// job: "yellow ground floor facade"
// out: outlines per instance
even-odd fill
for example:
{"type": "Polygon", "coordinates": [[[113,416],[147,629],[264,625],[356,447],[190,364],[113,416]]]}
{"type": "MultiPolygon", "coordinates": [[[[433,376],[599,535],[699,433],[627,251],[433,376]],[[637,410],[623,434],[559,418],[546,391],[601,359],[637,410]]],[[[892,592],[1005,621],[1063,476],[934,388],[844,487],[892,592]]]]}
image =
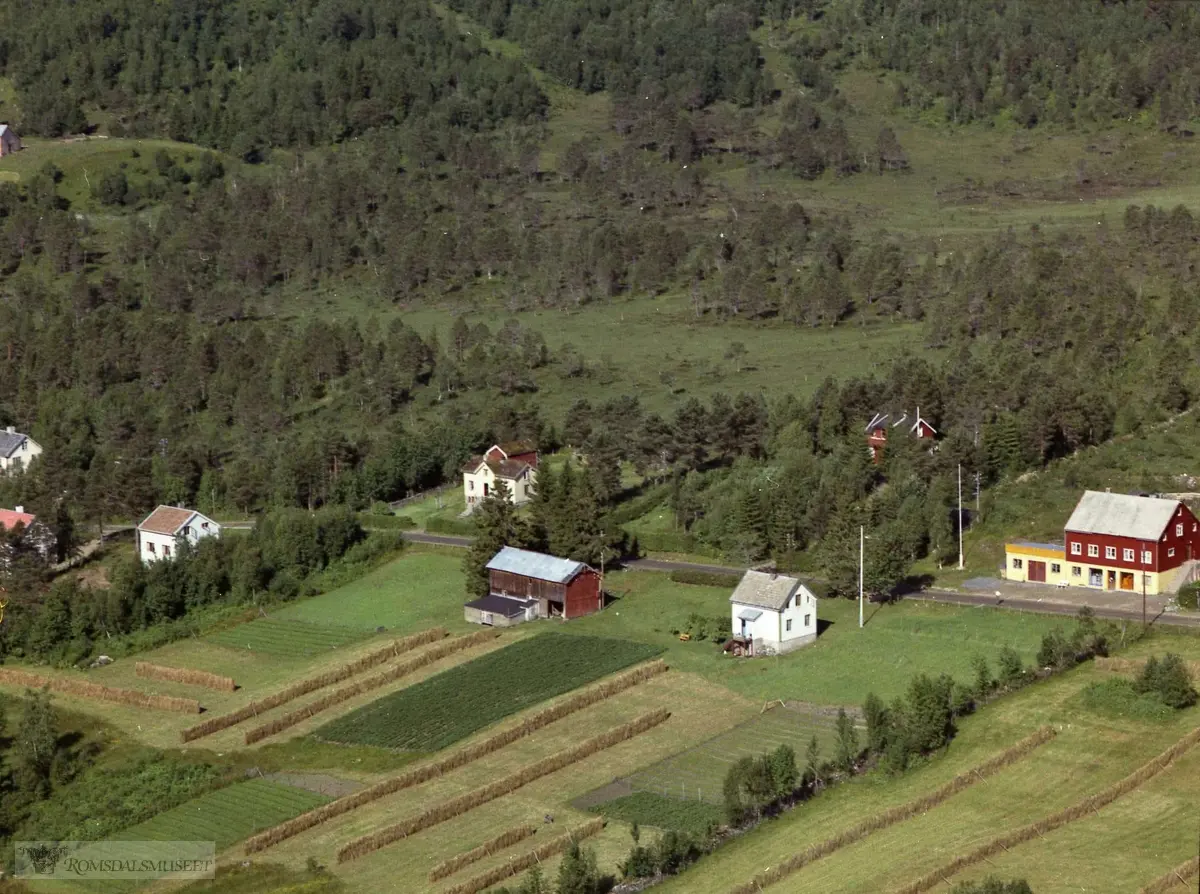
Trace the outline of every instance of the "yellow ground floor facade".
{"type": "Polygon", "coordinates": [[[1137,571],[1101,564],[1095,560],[1082,561],[1076,556],[1072,562],[1067,560],[1064,547],[1060,545],[1017,541],[1006,545],[1004,579],[1011,581],[1038,583],[1054,586],[1076,586],[1151,595],[1168,592],[1180,568],[1161,573],[1137,571]]]}

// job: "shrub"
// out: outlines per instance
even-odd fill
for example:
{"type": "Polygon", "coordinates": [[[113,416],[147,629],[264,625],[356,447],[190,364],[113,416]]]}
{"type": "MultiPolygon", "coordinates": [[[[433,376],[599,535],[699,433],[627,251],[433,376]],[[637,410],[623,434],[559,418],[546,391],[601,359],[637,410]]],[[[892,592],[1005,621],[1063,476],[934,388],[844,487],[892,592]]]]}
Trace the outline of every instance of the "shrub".
{"type": "Polygon", "coordinates": [[[1009,689],[1021,686],[1028,678],[1027,671],[1019,654],[1010,646],[1005,645],[1000,651],[998,657],[998,675],[997,680],[1000,686],[1009,689]]]}
{"type": "Polygon", "coordinates": [[[1200,606],[1200,580],[1186,585],[1179,590],[1176,599],[1177,603],[1180,608],[1188,610],[1197,610],[1200,606]]]}
{"type": "Polygon", "coordinates": [[[389,512],[378,513],[373,510],[369,512],[360,512],[357,517],[364,528],[371,529],[404,530],[413,529],[417,527],[415,520],[405,515],[394,515],[389,512]]]}
{"type": "Polygon", "coordinates": [[[435,516],[426,520],[425,530],[430,533],[437,533],[458,536],[473,536],[477,533],[474,523],[468,519],[448,518],[440,518],[435,516]]]}
{"type": "Polygon", "coordinates": [[[755,757],[749,756],[742,757],[731,766],[724,780],[723,793],[726,814],[729,822],[736,825],[758,816],[771,805],[793,794],[799,782],[799,773],[796,765],[794,749],[787,745],[781,745],[772,752],[755,757]]]}
{"type": "Polygon", "coordinates": [[[1023,879],[1019,880],[1003,881],[994,877],[989,877],[980,882],[964,882],[954,887],[952,894],[1033,894],[1032,890],[1027,882],[1023,879]]]}
{"type": "Polygon", "coordinates": [[[1116,718],[1135,719],[1143,721],[1163,721],[1172,717],[1172,709],[1165,705],[1156,694],[1140,694],[1134,687],[1134,682],[1126,678],[1113,678],[1093,683],[1084,688],[1081,699],[1084,707],[1102,715],[1116,718]]]}
{"type": "Polygon", "coordinates": [[[725,589],[734,589],[740,581],[740,577],[736,574],[683,570],[675,570],[670,572],[669,577],[673,582],[689,585],[717,587],[725,589]]]}
{"type": "Polygon", "coordinates": [[[1179,709],[1194,705],[1197,700],[1197,693],[1191,684],[1188,671],[1181,658],[1177,654],[1168,653],[1160,660],[1153,656],[1148,659],[1138,679],[1134,684],[1134,689],[1141,694],[1153,693],[1166,705],[1172,708],[1179,709]]]}

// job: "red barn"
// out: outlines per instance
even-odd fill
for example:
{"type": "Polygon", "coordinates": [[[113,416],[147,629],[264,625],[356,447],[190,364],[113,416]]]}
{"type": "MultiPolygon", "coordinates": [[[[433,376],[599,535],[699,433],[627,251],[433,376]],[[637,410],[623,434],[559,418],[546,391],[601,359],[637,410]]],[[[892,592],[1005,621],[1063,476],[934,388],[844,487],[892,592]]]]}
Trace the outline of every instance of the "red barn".
{"type": "Polygon", "coordinates": [[[896,429],[902,433],[906,432],[920,440],[936,440],[938,433],[929,421],[921,417],[919,407],[914,420],[905,412],[898,414],[876,413],[866,428],[867,442],[872,461],[877,463],[881,460],[889,429],[896,429]]]}
{"type": "Polygon", "coordinates": [[[601,574],[584,563],[506,546],[492,558],[486,566],[489,573],[489,595],[520,599],[531,599],[538,601],[540,617],[568,620],[597,612],[603,607],[601,574]]]}

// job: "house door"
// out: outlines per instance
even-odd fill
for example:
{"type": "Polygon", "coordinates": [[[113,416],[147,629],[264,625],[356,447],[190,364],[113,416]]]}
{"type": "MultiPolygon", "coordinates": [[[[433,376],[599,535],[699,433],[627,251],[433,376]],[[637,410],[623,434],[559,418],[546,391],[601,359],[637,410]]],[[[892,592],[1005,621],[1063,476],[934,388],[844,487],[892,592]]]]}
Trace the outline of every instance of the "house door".
{"type": "Polygon", "coordinates": [[[1116,589],[1116,572],[1112,570],[1107,570],[1106,589],[1116,589]]]}
{"type": "Polygon", "coordinates": [[[1046,563],[1039,561],[1030,561],[1028,564],[1028,580],[1032,582],[1046,582],[1046,563]]]}
{"type": "Polygon", "coordinates": [[[741,618],[740,625],[741,623],[740,635],[745,638],[746,635],[747,621],[741,618]]]}
{"type": "Polygon", "coordinates": [[[486,498],[489,494],[489,484],[485,482],[483,484],[483,496],[486,498]]]}
{"type": "Polygon", "coordinates": [[[1131,572],[1120,572],[1120,589],[1131,591],[1134,589],[1134,574],[1131,572]]]}
{"type": "Polygon", "coordinates": [[[492,613],[488,612],[481,612],[481,624],[488,626],[493,626],[493,618],[492,613]]]}
{"type": "Polygon", "coordinates": [[[1089,575],[1088,584],[1089,586],[1098,588],[1103,586],[1103,573],[1101,569],[1093,568],[1089,568],[1089,575]]]}

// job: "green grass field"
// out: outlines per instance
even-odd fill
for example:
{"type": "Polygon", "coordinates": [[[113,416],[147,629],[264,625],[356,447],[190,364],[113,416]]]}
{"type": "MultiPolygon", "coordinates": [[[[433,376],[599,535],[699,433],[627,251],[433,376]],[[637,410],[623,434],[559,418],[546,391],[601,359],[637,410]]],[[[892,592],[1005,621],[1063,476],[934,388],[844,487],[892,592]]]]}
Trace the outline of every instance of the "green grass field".
{"type": "Polygon", "coordinates": [[[362,629],[273,617],[256,619],[209,635],[206,640],[217,645],[283,659],[296,659],[316,657],[361,640],[368,635],[362,629]]]}
{"type": "Polygon", "coordinates": [[[319,728],[314,735],[326,741],[371,745],[417,751],[437,751],[505,717],[655,655],[659,650],[642,644],[608,638],[545,634],[525,639],[382,698],[319,728]]]}
{"type": "Polygon", "coordinates": [[[682,831],[698,835],[703,834],[712,826],[721,824],[726,820],[723,810],[703,801],[687,801],[665,797],[648,792],[638,792],[610,801],[592,808],[593,812],[623,823],[682,831]]]}
{"type": "Polygon", "coordinates": [[[461,568],[461,556],[442,553],[410,552],[355,581],[330,592],[298,601],[272,614],[273,619],[325,626],[331,624],[374,631],[377,626],[385,626],[389,632],[406,634],[438,625],[465,625],[462,606],[465,600],[465,586],[461,568]]]}
{"type": "MultiPolygon", "coordinates": [[[[818,713],[796,706],[784,707],[776,706],[751,720],[654,765],[641,769],[627,779],[635,790],[662,795],[664,798],[703,801],[719,807],[723,802],[722,784],[731,766],[740,758],[761,755],[783,745],[792,746],[799,764],[803,765],[806,750],[812,738],[816,737],[822,758],[827,760],[834,754],[836,715],[818,713]]],[[[860,724],[860,739],[864,737],[864,729],[860,724]]]]}

